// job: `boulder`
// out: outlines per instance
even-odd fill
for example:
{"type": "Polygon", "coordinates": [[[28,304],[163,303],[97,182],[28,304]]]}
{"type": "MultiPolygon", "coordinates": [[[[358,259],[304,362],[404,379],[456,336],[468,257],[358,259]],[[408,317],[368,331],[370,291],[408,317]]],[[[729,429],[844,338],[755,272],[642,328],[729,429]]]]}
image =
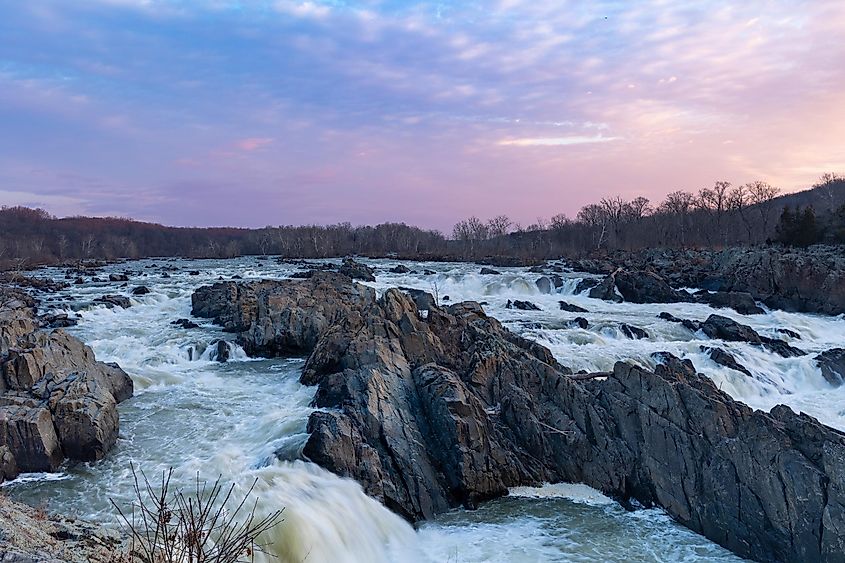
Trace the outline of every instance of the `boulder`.
{"type": "Polygon", "coordinates": [[[543,276],[535,281],[535,285],[542,294],[548,294],[552,293],[553,289],[553,284],[551,279],[547,276],[543,276]]]}
{"type": "Polygon", "coordinates": [[[521,300],[513,300],[515,301],[508,300],[506,304],[506,309],[513,309],[533,311],[537,311],[541,310],[539,306],[529,301],[521,300]]]}
{"type": "Polygon", "coordinates": [[[491,268],[487,267],[482,267],[479,273],[482,275],[501,275],[501,272],[491,268]]]}
{"type": "Polygon", "coordinates": [[[700,326],[700,330],[710,338],[728,341],[735,341],[746,342],[762,346],[784,357],[794,357],[806,355],[803,350],[793,347],[783,340],[762,336],[750,327],[723,316],[714,314],[709,316],[700,326]]]}
{"type": "Polygon", "coordinates": [[[127,282],[129,281],[129,277],[125,274],[110,274],[107,279],[111,282],[127,282]]]}
{"type": "Polygon", "coordinates": [[[150,293],[150,289],[148,287],[144,286],[139,286],[132,289],[131,293],[134,295],[140,296],[141,295],[145,295],[150,293]]]}
{"type": "Polygon", "coordinates": [[[227,362],[231,356],[231,347],[229,343],[224,340],[218,340],[211,344],[213,345],[214,349],[211,355],[212,359],[218,362],[223,363],[227,362]]]}
{"type": "Polygon", "coordinates": [[[710,358],[717,364],[740,372],[750,377],[753,377],[750,371],[742,365],[738,363],[734,356],[721,348],[715,347],[710,347],[700,346],[701,350],[709,355],[710,358]]]}
{"type": "Polygon", "coordinates": [[[576,326],[584,330],[588,329],[589,323],[584,317],[576,317],[567,323],[571,326],[576,326]]]}
{"type": "Polygon", "coordinates": [[[430,293],[422,290],[411,288],[399,288],[411,297],[417,307],[421,311],[427,311],[437,306],[436,298],[430,293]]]}
{"type": "Polygon", "coordinates": [[[594,278],[586,278],[581,280],[576,284],[575,291],[576,294],[580,294],[595,287],[602,281],[594,278]]]}
{"type": "Polygon", "coordinates": [[[360,263],[348,258],[343,260],[342,265],[338,268],[338,272],[349,277],[354,280],[359,280],[373,282],[375,279],[374,270],[365,264],[360,263]]]}
{"type": "Polygon", "coordinates": [[[13,462],[20,472],[35,472],[56,471],[64,458],[60,443],[55,430],[51,413],[47,408],[38,406],[33,402],[15,396],[14,402],[8,395],[0,398],[0,446],[5,446],[11,454],[13,462]]]}
{"type": "Polygon", "coordinates": [[[647,339],[649,336],[648,332],[641,328],[631,325],[624,323],[620,324],[620,329],[625,336],[630,339],[647,339]]]}
{"type": "Polygon", "coordinates": [[[615,278],[611,275],[595,285],[589,290],[588,296],[594,299],[598,299],[615,302],[623,302],[623,297],[619,293],[615,285],[615,278]]]}
{"type": "Polygon", "coordinates": [[[93,300],[97,303],[102,303],[111,308],[115,307],[128,308],[131,306],[131,302],[128,297],[116,295],[104,295],[93,300]]]}
{"type": "Polygon", "coordinates": [[[401,264],[400,264],[388,270],[392,273],[397,274],[406,274],[411,272],[412,270],[406,266],[401,264]]]}
{"type": "Polygon", "coordinates": [[[571,304],[565,301],[559,301],[560,310],[567,311],[567,312],[584,313],[589,312],[583,308],[576,305],[571,304]]]}
{"type": "Polygon", "coordinates": [[[185,329],[190,329],[199,328],[198,324],[188,319],[181,318],[169,323],[172,325],[178,326],[185,329]]]}
{"type": "Polygon", "coordinates": [[[825,379],[834,386],[841,386],[845,380],[845,349],[841,348],[835,348],[818,354],[815,359],[825,379]]]}

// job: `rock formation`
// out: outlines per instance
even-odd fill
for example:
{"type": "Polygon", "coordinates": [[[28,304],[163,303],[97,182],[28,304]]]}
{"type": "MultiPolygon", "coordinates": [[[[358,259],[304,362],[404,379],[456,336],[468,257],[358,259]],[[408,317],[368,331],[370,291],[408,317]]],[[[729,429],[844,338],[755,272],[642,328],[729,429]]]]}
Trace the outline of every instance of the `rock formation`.
{"type": "Polygon", "coordinates": [[[133,384],[128,375],[116,365],[97,362],[91,349],[60,328],[49,333],[39,329],[33,298],[19,291],[0,287],[0,449],[4,448],[0,465],[5,468],[14,467],[14,471],[2,468],[3,478],[13,477],[18,472],[55,471],[65,458],[88,461],[101,459],[116,441],[119,425],[116,405],[133,394],[133,384]]]}
{"type": "Polygon", "coordinates": [[[677,521],[741,555],[762,561],[844,561],[845,545],[845,435],[780,405],[767,414],[736,402],[687,363],[664,353],[655,372],[618,362],[612,373],[573,376],[542,346],[511,333],[473,302],[432,308],[424,319],[408,295],[391,289],[378,299],[374,292],[333,274],[316,274],[309,280],[217,284],[196,291],[193,311],[238,329],[238,340],[247,350],[267,355],[310,352],[301,382],[317,386],[316,405],[327,409],[312,413],[304,456],[334,472],[358,480],[368,493],[411,520],[426,518],[455,506],[474,506],[517,485],[564,481],[587,483],[628,505],[663,506],[677,521]]]}

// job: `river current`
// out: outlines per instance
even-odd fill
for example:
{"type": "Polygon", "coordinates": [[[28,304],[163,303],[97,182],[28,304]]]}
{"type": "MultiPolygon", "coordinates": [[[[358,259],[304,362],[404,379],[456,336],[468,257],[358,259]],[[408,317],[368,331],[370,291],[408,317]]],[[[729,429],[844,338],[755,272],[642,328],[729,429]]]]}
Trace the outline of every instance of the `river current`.
{"type": "MultiPolygon", "coordinates": [[[[81,314],[78,326],[67,329],[93,348],[99,360],[119,363],[134,379],[136,396],[120,405],[121,428],[118,443],[103,462],[68,465],[58,474],[26,474],[2,487],[12,497],[53,510],[115,525],[115,513],[110,501],[127,506],[132,500],[131,462],[154,480],[172,466],[176,486],[191,486],[198,473],[205,479],[234,483],[241,494],[255,481],[260,513],[284,508],[283,521],[264,538],[270,555],[257,560],[292,562],[457,562],[628,561],[654,562],[740,561],[736,556],[676,523],[658,508],[628,512],[593,489],[573,483],[514,489],[508,497],[490,502],[475,511],[457,509],[415,528],[365,495],[355,482],[342,479],[296,457],[307,437],[305,430],[315,389],[298,383],[303,358],[250,359],[237,346],[226,364],[214,361],[212,341],[233,338],[208,321],[196,319],[199,329],[186,329],[170,324],[177,318],[190,318],[191,294],[199,286],[238,275],[246,279],[287,277],[301,268],[269,258],[241,258],[229,260],[144,260],[108,266],[98,276],[131,270],[135,273],[126,289],[114,283],[84,283],[58,293],[44,307],[81,314]],[[131,297],[132,307],[124,309],[91,304],[95,297],[124,292],[138,285],[148,286],[150,294],[131,297]]],[[[618,359],[654,367],[653,352],[666,351],[690,360],[725,392],[755,408],[768,409],[783,402],[834,427],[845,430],[845,389],[829,386],[812,359],[813,353],[840,346],[845,338],[844,318],[770,311],[763,315],[747,316],[698,304],[614,304],[574,293],[577,282],[589,274],[566,272],[563,286],[550,294],[541,294],[535,282],[542,276],[520,268],[499,268],[501,275],[481,275],[478,264],[405,263],[418,273],[396,274],[388,272],[398,261],[366,261],[376,269],[377,281],[370,284],[380,291],[397,286],[420,288],[453,302],[469,299],[486,302],[485,310],[514,331],[549,347],[560,362],[574,370],[608,371],[618,359]],[[782,338],[812,354],[787,359],[743,343],[718,342],[748,368],[753,377],[717,365],[700,348],[714,342],[677,324],[656,318],[662,310],[681,318],[703,320],[714,311],[749,325],[763,335],[782,338]],[[621,322],[647,330],[648,338],[632,341],[621,332],[621,322]],[[508,299],[531,300],[541,311],[506,309],[508,299]],[[585,308],[589,313],[568,313],[559,309],[560,299],[585,308]],[[567,323],[577,315],[588,319],[587,330],[567,323]],[[777,331],[785,328],[800,334],[800,339],[777,331]]],[[[46,268],[37,274],[62,279],[64,272],[46,268]]]]}

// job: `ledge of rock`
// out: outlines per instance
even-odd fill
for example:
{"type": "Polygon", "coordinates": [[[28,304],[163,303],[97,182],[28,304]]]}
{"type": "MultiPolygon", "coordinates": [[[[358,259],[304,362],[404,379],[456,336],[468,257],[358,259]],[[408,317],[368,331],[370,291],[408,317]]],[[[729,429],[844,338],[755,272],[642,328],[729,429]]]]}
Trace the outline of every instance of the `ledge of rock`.
{"type": "Polygon", "coordinates": [[[102,459],[117,439],[119,422],[116,404],[132,396],[134,386],[128,375],[116,365],[97,362],[91,349],[60,328],[51,332],[40,331],[34,301],[26,294],[17,290],[0,287],[0,452],[0,470],[4,479],[12,478],[19,472],[55,471],[65,458],[87,461],[102,459]]]}
{"type": "Polygon", "coordinates": [[[304,456],[334,472],[358,480],[367,492],[410,520],[426,518],[459,505],[471,507],[484,500],[506,494],[510,486],[562,481],[586,483],[630,505],[661,506],[681,523],[745,557],[763,561],[843,561],[845,550],[845,435],[782,406],[764,414],[732,399],[686,362],[664,353],[655,372],[618,362],[611,373],[573,377],[544,347],[513,334],[473,302],[432,308],[424,319],[409,296],[391,289],[381,297],[335,274],[316,274],[308,280],[219,284],[196,291],[194,309],[212,318],[251,318],[237,336],[243,346],[266,355],[310,351],[302,376],[303,383],[318,386],[315,403],[328,410],[312,413],[304,456]],[[227,303],[227,295],[241,298],[227,303]]]}

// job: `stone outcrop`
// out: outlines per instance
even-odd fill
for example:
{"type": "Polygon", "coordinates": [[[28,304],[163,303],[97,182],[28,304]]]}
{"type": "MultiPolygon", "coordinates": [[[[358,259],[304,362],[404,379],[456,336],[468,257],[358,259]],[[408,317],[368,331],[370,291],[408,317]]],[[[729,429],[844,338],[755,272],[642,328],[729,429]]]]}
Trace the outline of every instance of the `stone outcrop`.
{"type": "Polygon", "coordinates": [[[835,348],[817,355],[815,359],[821,370],[822,374],[828,382],[835,386],[839,386],[845,383],[845,349],[841,348],[835,348]]]}
{"type": "Polygon", "coordinates": [[[757,305],[751,294],[744,292],[731,291],[729,292],[720,291],[712,293],[706,291],[697,296],[699,301],[706,303],[715,308],[730,308],[741,314],[748,315],[764,314],[766,312],[762,308],[757,305]]]}
{"type": "Polygon", "coordinates": [[[268,355],[289,353],[293,341],[308,356],[301,382],[317,386],[315,405],[325,408],[312,414],[304,456],[336,473],[356,479],[370,495],[411,520],[425,518],[459,505],[471,507],[484,500],[505,494],[510,486],[566,481],[587,483],[629,505],[662,506],[679,522],[741,555],[762,561],[844,561],[845,545],[845,435],[782,406],[766,414],[734,401],[688,363],[663,353],[654,372],[618,362],[611,373],[572,375],[542,346],[512,334],[474,302],[432,308],[424,319],[408,295],[389,289],[381,298],[341,277],[322,274],[307,281],[250,282],[233,288],[222,283],[196,292],[194,306],[211,318],[253,318],[237,335],[242,346],[268,355]],[[249,301],[226,303],[225,296],[252,296],[249,301]]]}
{"type": "Polygon", "coordinates": [[[675,290],[661,277],[655,273],[644,271],[631,271],[620,268],[609,275],[589,292],[589,297],[611,301],[626,301],[634,303],[668,303],[690,301],[691,297],[685,292],[675,290]]]}
{"type": "MultiPolygon", "coordinates": [[[[4,448],[3,457],[8,456],[16,472],[55,471],[65,458],[87,461],[102,459],[117,439],[119,423],[116,404],[132,396],[133,384],[128,375],[116,365],[97,362],[90,348],[61,329],[47,332],[39,330],[34,301],[24,293],[0,287],[0,448],[4,448]]],[[[13,476],[11,472],[2,469],[4,479],[13,476]]]]}

